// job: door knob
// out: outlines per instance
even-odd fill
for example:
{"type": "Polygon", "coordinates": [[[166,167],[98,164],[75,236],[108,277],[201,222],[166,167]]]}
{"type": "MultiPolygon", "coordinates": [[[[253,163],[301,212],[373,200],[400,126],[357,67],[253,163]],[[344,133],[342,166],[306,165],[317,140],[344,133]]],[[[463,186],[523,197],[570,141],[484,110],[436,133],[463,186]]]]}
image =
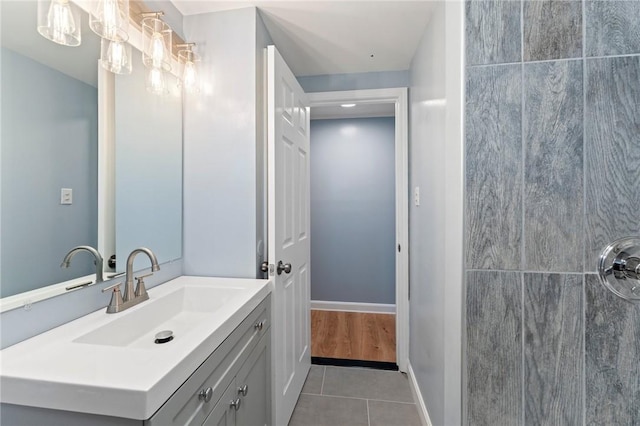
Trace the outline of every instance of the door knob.
{"type": "Polygon", "coordinates": [[[291,272],[291,268],[292,268],[290,263],[285,264],[281,261],[279,261],[277,267],[277,271],[278,275],[281,275],[283,271],[288,274],[291,272]]]}

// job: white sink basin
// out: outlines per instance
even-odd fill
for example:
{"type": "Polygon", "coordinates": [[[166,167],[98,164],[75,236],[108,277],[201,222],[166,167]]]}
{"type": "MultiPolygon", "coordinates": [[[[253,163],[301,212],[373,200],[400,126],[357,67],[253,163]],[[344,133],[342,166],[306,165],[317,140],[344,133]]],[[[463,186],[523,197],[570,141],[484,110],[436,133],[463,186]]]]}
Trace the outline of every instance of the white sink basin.
{"type": "Polygon", "coordinates": [[[192,277],[184,276],[148,290],[151,299],[120,313],[108,314],[103,309],[0,351],[0,402],[13,404],[105,415],[141,420],[150,418],[172,394],[270,292],[270,282],[265,280],[192,277]],[[166,344],[154,344],[156,332],[171,329],[176,337],[166,344]]]}
{"type": "Polygon", "coordinates": [[[159,298],[152,303],[141,303],[140,308],[127,315],[111,314],[118,316],[115,320],[72,341],[77,343],[155,349],[155,336],[159,331],[169,330],[173,332],[174,340],[168,343],[173,345],[180,344],[184,337],[198,328],[205,327],[215,313],[232,299],[242,296],[244,287],[224,286],[220,287],[210,286],[185,285],[181,288],[159,298]]]}

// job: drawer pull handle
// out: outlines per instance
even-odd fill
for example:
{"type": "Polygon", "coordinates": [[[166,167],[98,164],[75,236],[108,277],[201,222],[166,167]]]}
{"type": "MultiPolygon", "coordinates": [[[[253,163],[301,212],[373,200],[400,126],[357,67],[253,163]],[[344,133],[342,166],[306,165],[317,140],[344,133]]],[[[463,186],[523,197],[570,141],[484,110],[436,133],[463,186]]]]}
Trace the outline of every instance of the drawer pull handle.
{"type": "Polygon", "coordinates": [[[213,388],[209,387],[206,389],[201,390],[199,394],[198,393],[199,400],[203,400],[206,403],[210,402],[212,398],[213,392],[213,388]]]}
{"type": "Polygon", "coordinates": [[[248,385],[246,384],[238,388],[238,394],[240,394],[243,396],[247,396],[248,392],[248,385]]]}
{"type": "Polygon", "coordinates": [[[264,321],[258,321],[254,326],[255,329],[259,331],[261,331],[263,329],[264,325],[264,321]]]}
{"type": "Polygon", "coordinates": [[[238,411],[240,407],[241,403],[241,399],[239,397],[238,399],[230,401],[230,407],[235,409],[235,411],[238,411]]]}

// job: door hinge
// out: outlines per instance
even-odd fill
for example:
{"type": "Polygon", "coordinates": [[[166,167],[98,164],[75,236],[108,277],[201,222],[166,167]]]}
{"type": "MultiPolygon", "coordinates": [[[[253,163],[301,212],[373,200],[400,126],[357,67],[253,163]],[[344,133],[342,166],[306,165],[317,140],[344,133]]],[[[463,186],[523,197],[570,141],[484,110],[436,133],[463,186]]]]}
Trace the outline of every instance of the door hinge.
{"type": "Polygon", "coordinates": [[[399,243],[397,247],[398,248],[398,252],[401,252],[401,246],[399,243]]]}

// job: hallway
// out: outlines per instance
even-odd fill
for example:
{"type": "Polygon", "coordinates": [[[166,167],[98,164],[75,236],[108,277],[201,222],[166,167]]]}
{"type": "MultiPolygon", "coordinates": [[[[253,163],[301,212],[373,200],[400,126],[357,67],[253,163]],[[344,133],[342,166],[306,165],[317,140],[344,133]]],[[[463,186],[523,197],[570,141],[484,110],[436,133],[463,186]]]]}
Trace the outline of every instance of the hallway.
{"type": "Polygon", "coordinates": [[[311,355],[315,357],[384,362],[396,363],[396,357],[395,314],[383,314],[352,312],[317,310],[311,309],[311,342],[312,346],[311,355]]]}

